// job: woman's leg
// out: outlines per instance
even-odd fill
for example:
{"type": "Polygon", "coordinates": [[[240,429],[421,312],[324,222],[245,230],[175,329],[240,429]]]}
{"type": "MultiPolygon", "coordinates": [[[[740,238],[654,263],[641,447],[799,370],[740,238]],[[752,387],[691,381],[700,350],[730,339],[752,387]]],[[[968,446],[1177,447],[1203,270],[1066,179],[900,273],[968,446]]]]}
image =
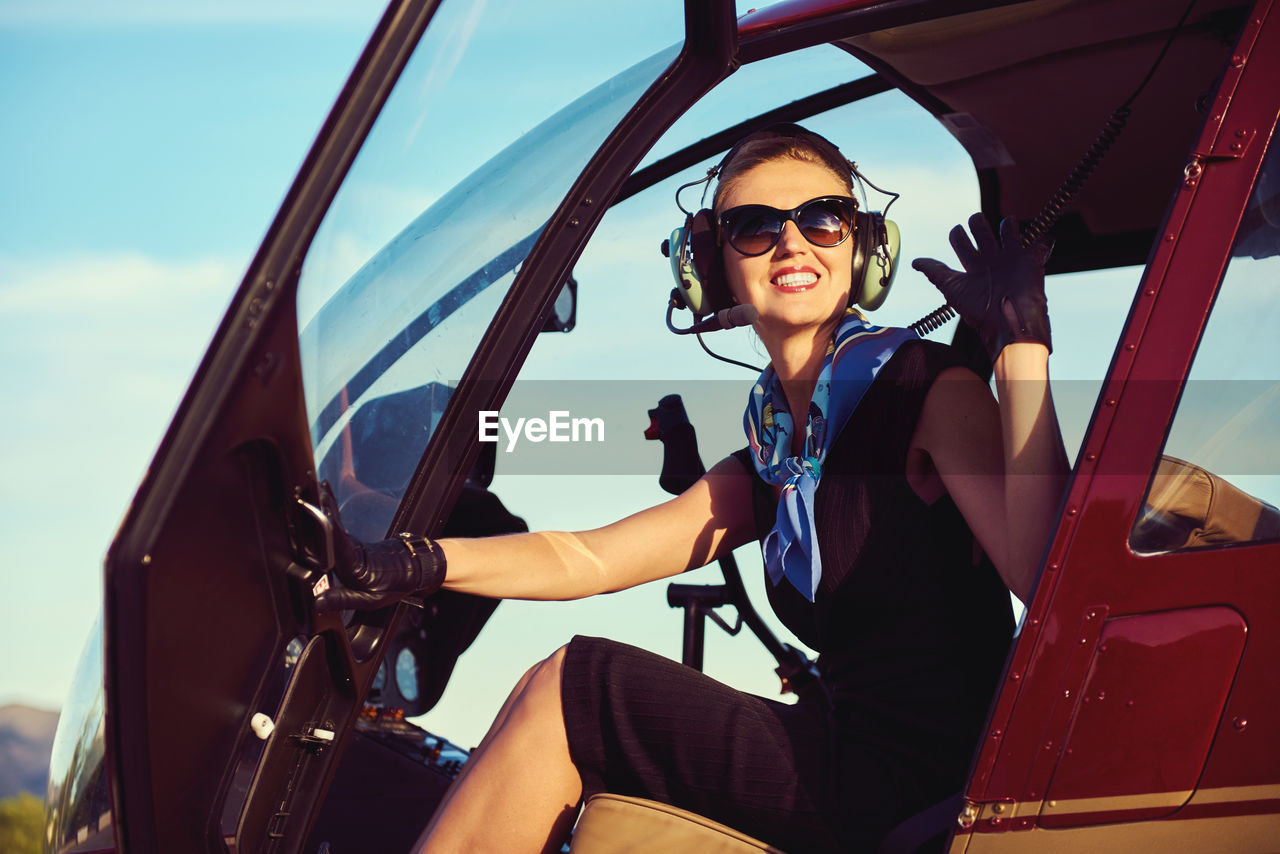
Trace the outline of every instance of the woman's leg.
{"type": "Polygon", "coordinates": [[[557,852],[572,824],[582,792],[582,782],[570,757],[561,702],[560,685],[565,651],[564,647],[530,670],[515,687],[480,746],[474,751],[417,844],[419,852],[557,852]]]}

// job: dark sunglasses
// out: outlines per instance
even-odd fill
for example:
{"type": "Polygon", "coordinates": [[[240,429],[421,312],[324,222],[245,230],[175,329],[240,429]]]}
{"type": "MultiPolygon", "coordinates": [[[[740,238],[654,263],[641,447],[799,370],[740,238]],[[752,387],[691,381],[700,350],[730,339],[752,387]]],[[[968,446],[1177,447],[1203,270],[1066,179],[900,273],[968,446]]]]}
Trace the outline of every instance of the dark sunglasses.
{"type": "Polygon", "coordinates": [[[791,210],[781,210],[761,204],[749,204],[728,209],[719,216],[720,234],[735,250],[745,256],[752,257],[764,254],[776,246],[788,221],[794,222],[805,239],[816,246],[831,247],[839,245],[852,233],[857,203],[850,197],[831,196],[812,199],[791,210]]]}

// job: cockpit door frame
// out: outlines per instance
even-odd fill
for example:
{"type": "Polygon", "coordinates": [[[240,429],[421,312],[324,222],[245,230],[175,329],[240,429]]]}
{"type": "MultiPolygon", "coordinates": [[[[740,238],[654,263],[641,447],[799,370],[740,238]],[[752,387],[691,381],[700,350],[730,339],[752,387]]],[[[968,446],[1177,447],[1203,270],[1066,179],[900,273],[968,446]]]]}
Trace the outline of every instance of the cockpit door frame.
{"type": "MultiPolygon", "coordinates": [[[[1124,691],[1089,692],[1088,674],[1099,672],[1109,636],[1129,636],[1133,618],[1144,619],[1167,637],[1196,635],[1207,621],[1238,637],[1224,646],[1222,672],[1205,675],[1230,688],[1211,731],[1212,749],[1190,787],[1225,791],[1278,779],[1247,757],[1273,757],[1280,749],[1280,729],[1237,725],[1270,689],[1261,687],[1267,663],[1280,659],[1280,594],[1274,568],[1280,557],[1280,544],[1267,542],[1149,555],[1135,554],[1128,543],[1226,266],[1237,229],[1277,119],[1276,87],[1280,77],[1280,19],[1271,0],[1262,0],[1250,16],[1195,144],[1151,255],[1088,430],[1040,582],[1009,664],[966,793],[969,803],[951,850],[1133,850],[1154,845],[1171,823],[1142,820],[1159,816],[1174,819],[1225,815],[1223,805],[1198,806],[1192,792],[1142,792],[1129,797],[1097,797],[1081,803],[1070,829],[1045,818],[1063,807],[1052,799],[1055,774],[1072,754],[1071,727],[1090,703],[1114,702],[1119,709],[1143,711],[1124,691]],[[1015,834],[1031,831],[1019,844],[1015,834]]],[[[1151,769],[1134,769],[1134,780],[1146,780],[1151,769]]],[[[1180,670],[1162,673],[1164,679],[1178,680],[1180,670]]],[[[1179,847],[1198,847],[1183,836],[1179,847]]],[[[1198,662],[1184,661],[1188,674],[1198,662]]]]}

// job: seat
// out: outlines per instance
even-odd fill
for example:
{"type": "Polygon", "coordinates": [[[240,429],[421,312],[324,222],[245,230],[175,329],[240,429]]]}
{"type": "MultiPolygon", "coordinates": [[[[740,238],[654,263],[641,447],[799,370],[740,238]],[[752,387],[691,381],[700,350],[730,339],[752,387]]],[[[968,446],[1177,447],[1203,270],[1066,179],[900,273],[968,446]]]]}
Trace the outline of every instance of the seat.
{"type": "Polygon", "coordinates": [[[574,830],[569,854],[678,854],[684,852],[703,854],[757,854],[761,852],[784,854],[781,850],[699,815],[661,803],[640,798],[610,794],[598,794],[589,799],[574,830]]]}

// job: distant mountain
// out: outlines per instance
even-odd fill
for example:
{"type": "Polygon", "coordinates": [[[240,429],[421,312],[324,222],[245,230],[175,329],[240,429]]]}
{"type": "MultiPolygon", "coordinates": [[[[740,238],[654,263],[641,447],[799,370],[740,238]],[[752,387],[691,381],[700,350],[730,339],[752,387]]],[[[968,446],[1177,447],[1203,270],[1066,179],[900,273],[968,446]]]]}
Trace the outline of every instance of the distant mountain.
{"type": "Polygon", "coordinates": [[[51,749],[59,716],[58,712],[38,709],[23,705],[0,706],[0,799],[12,797],[26,790],[42,800],[45,796],[51,749]]]}

